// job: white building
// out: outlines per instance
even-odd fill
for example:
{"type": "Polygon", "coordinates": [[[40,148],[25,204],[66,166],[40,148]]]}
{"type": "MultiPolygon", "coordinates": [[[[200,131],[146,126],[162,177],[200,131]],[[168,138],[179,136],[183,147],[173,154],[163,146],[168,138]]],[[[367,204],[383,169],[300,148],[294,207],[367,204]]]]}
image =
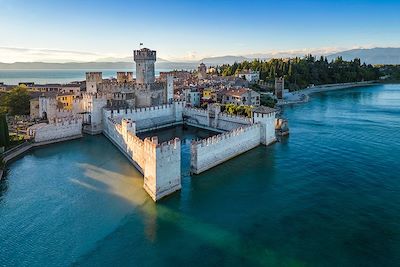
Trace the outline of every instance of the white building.
{"type": "Polygon", "coordinates": [[[189,106],[198,107],[200,106],[201,93],[194,89],[186,89],[183,91],[184,99],[189,106]]]}
{"type": "Polygon", "coordinates": [[[243,70],[236,75],[236,76],[244,79],[251,83],[257,83],[259,81],[260,77],[260,72],[258,71],[247,70],[243,70]]]}
{"type": "Polygon", "coordinates": [[[260,94],[248,88],[234,88],[230,89],[225,89],[218,92],[219,97],[219,101],[223,104],[249,105],[250,106],[259,106],[260,104],[260,94]]]}

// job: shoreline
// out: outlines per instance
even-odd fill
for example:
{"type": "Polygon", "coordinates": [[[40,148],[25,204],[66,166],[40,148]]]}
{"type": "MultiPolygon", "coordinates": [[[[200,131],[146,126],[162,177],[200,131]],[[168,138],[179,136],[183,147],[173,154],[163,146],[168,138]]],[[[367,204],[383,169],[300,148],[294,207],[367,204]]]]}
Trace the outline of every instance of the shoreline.
{"type": "Polygon", "coordinates": [[[379,84],[379,81],[365,81],[363,82],[344,83],[332,84],[328,84],[311,87],[288,93],[292,96],[287,99],[278,100],[277,106],[281,106],[295,104],[307,103],[309,101],[312,94],[317,93],[332,91],[359,87],[366,86],[370,86],[374,85],[379,84]],[[292,98],[292,100],[289,99],[292,98]]]}
{"type": "Polygon", "coordinates": [[[12,161],[17,158],[24,155],[27,152],[35,148],[41,147],[56,143],[68,141],[78,139],[83,137],[82,133],[81,135],[79,135],[68,137],[53,140],[49,141],[45,141],[36,143],[32,143],[26,142],[21,144],[16,147],[7,152],[5,156],[3,153],[4,170],[0,170],[0,182],[3,178],[3,176],[6,172],[6,167],[8,162],[12,161]]]}
{"type": "Polygon", "coordinates": [[[303,89],[298,91],[300,93],[307,94],[305,95],[310,95],[314,93],[318,93],[323,92],[337,90],[352,88],[364,86],[369,86],[374,85],[380,83],[377,81],[366,81],[362,82],[344,83],[332,84],[320,85],[303,89]]]}

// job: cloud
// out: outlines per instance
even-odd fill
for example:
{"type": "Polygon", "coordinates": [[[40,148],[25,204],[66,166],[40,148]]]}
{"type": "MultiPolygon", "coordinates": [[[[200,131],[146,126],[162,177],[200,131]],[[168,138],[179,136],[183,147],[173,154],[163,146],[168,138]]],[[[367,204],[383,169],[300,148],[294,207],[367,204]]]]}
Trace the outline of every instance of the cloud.
{"type": "MultiPolygon", "coordinates": [[[[127,60],[131,56],[111,54],[102,54],[90,52],[54,49],[40,48],[2,47],[0,45],[0,61],[5,63],[22,62],[50,62],[54,63],[77,62],[109,61],[110,62],[122,61],[127,60]]],[[[259,53],[247,53],[237,54],[237,56],[244,56],[250,58],[267,58],[280,57],[284,58],[288,57],[303,56],[307,54],[313,54],[314,56],[327,55],[350,49],[359,48],[372,48],[377,46],[370,44],[366,45],[349,47],[331,47],[309,48],[286,50],[271,50],[267,52],[259,53]]],[[[196,61],[206,57],[226,56],[226,54],[203,54],[196,51],[189,51],[182,55],[175,54],[173,55],[165,55],[161,57],[171,61],[179,62],[196,61]]]]}
{"type": "Polygon", "coordinates": [[[0,57],[2,62],[10,63],[15,62],[61,62],[59,63],[68,62],[80,62],[95,61],[97,59],[108,55],[101,55],[96,53],[88,52],[66,50],[48,49],[45,48],[41,49],[26,48],[8,47],[0,47],[0,57]]]}

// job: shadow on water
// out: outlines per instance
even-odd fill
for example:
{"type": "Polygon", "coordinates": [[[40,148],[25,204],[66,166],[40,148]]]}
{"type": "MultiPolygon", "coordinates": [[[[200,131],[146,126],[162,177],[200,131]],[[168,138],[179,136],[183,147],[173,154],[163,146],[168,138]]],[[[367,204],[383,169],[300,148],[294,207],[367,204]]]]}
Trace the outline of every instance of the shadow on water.
{"type": "Polygon", "coordinates": [[[8,178],[7,180],[8,171],[9,171],[7,167],[4,171],[3,176],[3,177],[0,181],[0,203],[5,199],[8,187],[8,178]]]}
{"type": "MultiPolygon", "coordinates": [[[[240,168],[244,170],[257,164],[255,159],[266,158],[266,168],[270,168],[273,164],[271,157],[265,157],[265,147],[252,150],[242,160],[238,157],[201,175],[182,178],[190,180],[190,189],[185,184],[182,191],[190,190],[189,198],[185,198],[183,192],[168,197],[156,205],[146,196],[147,201],[143,202],[143,195],[134,196],[130,193],[125,194],[120,189],[110,185],[106,186],[108,191],[113,192],[126,201],[132,204],[141,215],[140,219],[136,216],[127,216],[119,227],[105,238],[97,242],[96,248],[75,261],[74,265],[105,265],[109,264],[151,266],[157,265],[170,266],[205,263],[214,264],[228,264],[232,265],[245,264],[256,266],[283,266],[287,265],[296,266],[303,266],[299,262],[280,255],[268,249],[262,244],[244,237],[216,223],[210,223],[214,220],[206,220],[209,214],[214,214],[216,210],[211,211],[205,205],[209,205],[220,198],[224,198],[226,202],[234,203],[236,197],[240,197],[240,189],[228,190],[230,184],[236,183],[245,185],[246,181],[239,178],[243,175],[234,171],[240,168]],[[137,233],[138,224],[144,228],[144,232],[137,233]],[[180,247],[180,253],[185,255],[180,256],[176,252],[176,247],[180,247]],[[201,255],[208,254],[206,259],[201,255]],[[195,205],[196,213],[192,210],[195,205]],[[208,197],[207,202],[203,200],[208,197]],[[153,252],[157,257],[152,256],[153,252]],[[121,259],[120,255],[125,255],[121,259]]],[[[191,139],[196,129],[184,130],[178,129],[168,130],[162,130],[162,135],[166,141],[173,135],[177,135],[182,139],[191,139]]],[[[96,180],[102,176],[110,176],[107,171],[91,166],[87,168],[86,176],[96,180]]],[[[88,181],[85,186],[92,188],[92,184],[88,181]]],[[[219,201],[218,206],[224,206],[223,201],[219,201]]]]}
{"type": "Polygon", "coordinates": [[[290,120],[291,136],[269,147],[258,147],[202,174],[191,177],[187,173],[190,151],[190,140],[200,134],[182,129],[166,130],[160,139],[168,140],[180,134],[185,141],[182,146],[183,169],[182,190],[154,204],[143,189],[143,178],[112,144],[100,135],[53,146],[35,152],[10,165],[6,191],[0,204],[0,265],[18,266],[28,262],[32,265],[123,266],[248,266],[396,266],[400,260],[400,201],[397,195],[400,191],[398,159],[400,155],[399,147],[395,145],[399,138],[399,122],[394,121],[400,113],[399,107],[390,102],[391,114],[370,111],[388,109],[387,99],[400,99],[400,90],[386,90],[386,86],[365,89],[367,94],[361,97],[343,94],[342,100],[330,92],[321,100],[317,95],[307,104],[285,108],[285,116],[290,120]],[[368,95],[374,90],[377,97],[368,95]],[[377,122],[386,127],[376,127],[377,122]]]}
{"type": "MultiPolygon", "coordinates": [[[[213,201],[218,201],[218,196],[225,198],[217,206],[233,203],[241,190],[230,188],[237,182],[244,186],[246,181],[239,178],[243,173],[234,171],[231,167],[244,169],[253,166],[261,153],[256,148],[248,153],[249,158],[242,160],[238,157],[227,163],[227,168],[217,167],[202,176],[192,177],[183,177],[184,189],[155,205],[143,189],[143,178],[112,144],[102,136],[87,136],[82,139],[46,147],[34,150],[18,161],[11,163],[10,168],[19,171],[7,176],[12,182],[10,195],[18,196],[17,188],[23,189],[24,198],[29,196],[30,200],[15,198],[15,205],[24,200],[24,206],[14,210],[10,218],[16,218],[12,221],[7,221],[6,217],[0,216],[1,229],[8,233],[0,243],[0,251],[4,257],[0,261],[0,266],[20,265],[21,261],[28,261],[32,264],[69,265],[68,262],[77,265],[103,265],[121,263],[118,265],[182,265],[206,262],[213,264],[227,262],[233,265],[239,263],[264,266],[267,262],[272,267],[277,262],[295,262],[268,249],[260,243],[243,237],[233,229],[225,228],[218,215],[219,211],[215,208],[208,214],[213,201]],[[35,228],[35,233],[20,231],[29,225],[35,228]],[[46,208],[50,212],[45,216],[36,216],[46,208]],[[42,176],[38,167],[46,170],[46,176],[42,176]],[[35,243],[35,250],[27,249],[31,243],[35,243]],[[192,207],[202,208],[198,214],[192,207]],[[216,216],[213,220],[208,220],[210,214],[216,216]],[[208,259],[204,260],[203,254],[209,255],[208,259]],[[176,254],[178,246],[182,254],[176,254]],[[23,175],[31,172],[29,177],[23,175]],[[66,245],[59,246],[60,241],[66,245]],[[37,205],[43,202],[45,206],[37,205]]],[[[189,141],[197,136],[206,137],[213,134],[195,129],[174,129],[171,134],[165,133],[165,138],[169,139],[171,135],[181,134],[181,139],[189,141]]],[[[183,154],[184,161],[189,163],[190,142],[185,142],[183,154]]],[[[0,210],[0,215],[12,208],[9,200],[0,210]]],[[[190,167],[184,164],[183,169],[190,167]]]]}
{"type": "MultiPolygon", "coordinates": [[[[131,192],[124,193],[120,188],[116,188],[112,185],[107,185],[107,192],[112,192],[135,207],[136,211],[141,214],[140,218],[128,215],[117,229],[101,240],[96,243],[96,248],[87,253],[74,262],[76,266],[99,265],[110,265],[108,264],[151,266],[157,265],[166,266],[185,266],[189,264],[199,265],[208,264],[238,265],[267,266],[304,266],[300,262],[277,254],[262,244],[255,241],[250,238],[246,238],[236,233],[212,223],[208,223],[190,213],[186,213],[181,209],[180,196],[176,194],[157,204],[153,203],[147,196],[145,202],[142,195],[132,196],[131,192]],[[138,225],[144,228],[144,232],[138,232],[138,225]],[[205,259],[203,254],[208,254],[205,259]],[[177,253],[177,247],[179,247],[179,253],[177,253]]],[[[110,175],[107,171],[90,166],[86,176],[96,180],[103,176],[106,177],[110,175]]],[[[221,181],[210,186],[210,190],[224,190],[221,186],[221,181]]],[[[201,201],[202,196],[198,197],[192,192],[197,201],[201,201]]],[[[206,195],[208,191],[203,188],[196,188],[196,190],[203,190],[206,195]]],[[[230,182],[236,182],[230,178],[230,182]]],[[[203,211],[207,211],[206,206],[203,211]]]]}

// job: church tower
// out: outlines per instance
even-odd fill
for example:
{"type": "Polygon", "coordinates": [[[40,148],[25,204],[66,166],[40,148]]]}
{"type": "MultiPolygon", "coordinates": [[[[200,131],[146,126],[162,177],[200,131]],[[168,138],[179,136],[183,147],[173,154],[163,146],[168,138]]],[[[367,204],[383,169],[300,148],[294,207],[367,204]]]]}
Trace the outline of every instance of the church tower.
{"type": "Polygon", "coordinates": [[[136,84],[150,84],[155,82],[155,67],[156,55],[156,51],[148,49],[149,48],[143,48],[139,50],[134,50],[134,60],[136,63],[136,84]]]}

